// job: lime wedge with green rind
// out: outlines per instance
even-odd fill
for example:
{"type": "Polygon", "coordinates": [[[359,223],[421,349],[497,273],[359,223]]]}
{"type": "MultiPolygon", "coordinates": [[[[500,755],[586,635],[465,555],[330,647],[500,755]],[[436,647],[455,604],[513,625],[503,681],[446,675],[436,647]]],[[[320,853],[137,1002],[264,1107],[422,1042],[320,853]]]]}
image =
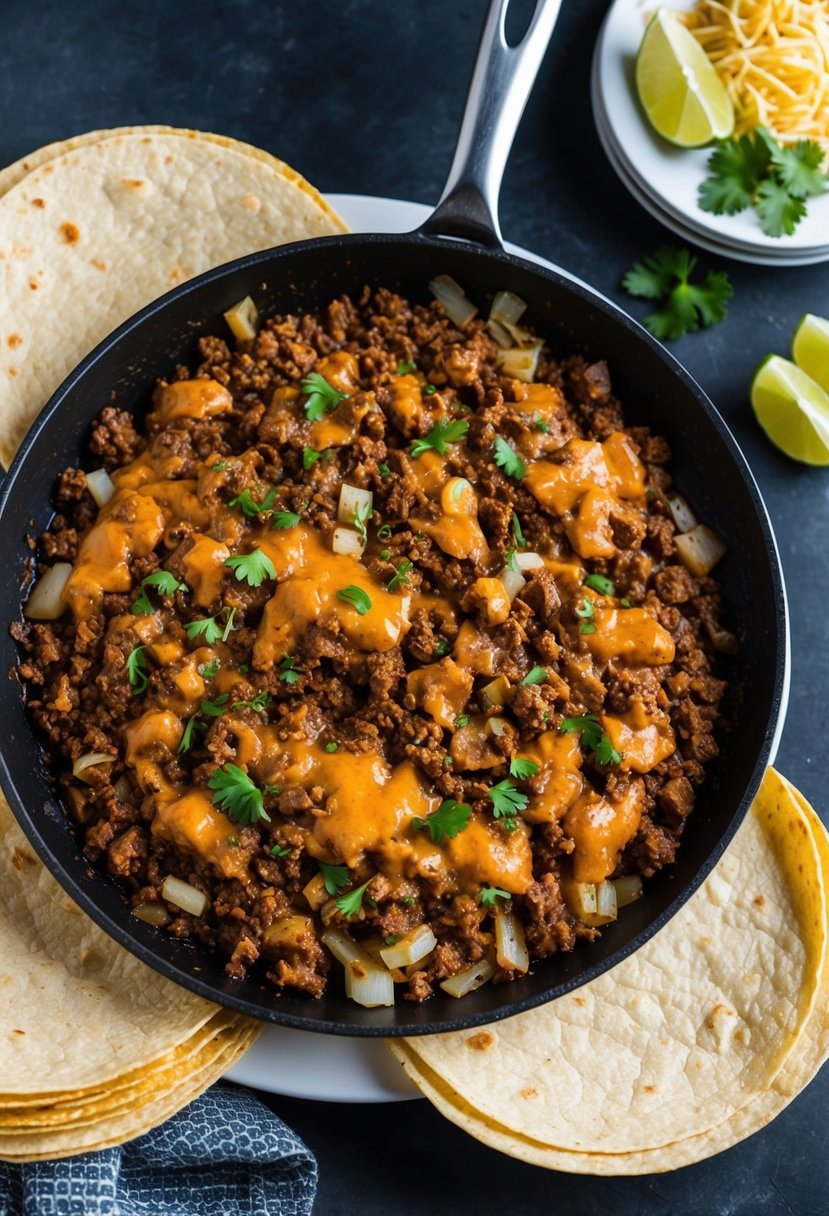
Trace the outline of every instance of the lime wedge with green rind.
{"type": "Polygon", "coordinates": [[[751,401],[756,417],[772,442],[787,455],[798,461],[812,465],[829,465],[829,394],[799,366],[777,355],[770,355],[758,367],[751,385],[751,401]]]}
{"type": "Polygon", "coordinates": [[[829,320],[807,312],[801,320],[793,336],[792,351],[794,362],[815,381],[825,392],[829,393],[829,320]]]}

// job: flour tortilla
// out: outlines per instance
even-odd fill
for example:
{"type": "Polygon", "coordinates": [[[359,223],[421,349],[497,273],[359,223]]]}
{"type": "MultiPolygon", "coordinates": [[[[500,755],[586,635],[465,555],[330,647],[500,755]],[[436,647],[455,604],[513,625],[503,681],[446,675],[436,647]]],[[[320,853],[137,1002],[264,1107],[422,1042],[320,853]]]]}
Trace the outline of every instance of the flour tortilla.
{"type": "Polygon", "coordinates": [[[770,769],[745,825],[702,889],[652,942],[598,981],[545,1007],[487,1028],[389,1044],[413,1080],[444,1114],[484,1142],[527,1161],[573,1172],[640,1173],[672,1168],[708,1156],[745,1137],[772,1118],[814,1074],[829,1049],[829,995],[827,991],[826,838],[813,812],[800,804],[785,781],[770,769]]]}
{"type": "Polygon", "coordinates": [[[69,149],[53,156],[49,147],[5,171],[10,185],[0,197],[0,460],[7,466],[30,423],[70,370],[119,323],[177,284],[219,264],[251,252],[294,241],[346,231],[343,221],[299,174],[266,153],[231,140],[194,132],[136,130],[96,140],[90,136],[68,141],[69,149]],[[26,174],[23,167],[33,162],[38,166],[26,174]]]}

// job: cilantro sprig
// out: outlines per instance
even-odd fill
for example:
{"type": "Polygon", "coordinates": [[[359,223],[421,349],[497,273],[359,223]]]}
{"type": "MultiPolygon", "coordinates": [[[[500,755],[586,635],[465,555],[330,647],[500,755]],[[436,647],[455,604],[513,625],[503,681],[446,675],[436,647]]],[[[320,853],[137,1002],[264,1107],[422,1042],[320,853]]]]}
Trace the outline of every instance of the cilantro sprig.
{"type": "Polygon", "coordinates": [[[469,422],[462,419],[449,420],[445,419],[439,419],[428,433],[428,434],[416,440],[412,446],[409,455],[414,458],[418,457],[428,450],[435,450],[439,455],[444,456],[448,444],[460,441],[469,430],[469,422]]]}
{"type": "Polygon", "coordinates": [[[355,585],[350,585],[338,590],[336,594],[338,599],[354,608],[360,616],[366,615],[372,606],[372,602],[365,590],[355,585]]]}
{"type": "Polygon", "coordinates": [[[734,293],[726,272],[709,270],[701,283],[691,283],[690,278],[698,259],[686,249],[663,246],[636,264],[623,276],[622,285],[631,296],[661,301],[661,306],[644,318],[644,324],[651,334],[661,341],[672,340],[703,327],[711,326],[725,320],[728,303],[734,293]]]}
{"type": "Polygon", "coordinates": [[[270,511],[275,500],[277,491],[271,487],[260,502],[256,502],[253,498],[250,490],[246,489],[228,502],[228,507],[240,509],[246,517],[252,518],[270,511]]]}
{"type": "Polygon", "coordinates": [[[267,579],[276,579],[276,571],[272,561],[261,549],[255,548],[249,554],[231,556],[223,562],[224,566],[233,571],[238,581],[246,581],[251,587],[259,587],[267,579]]]}
{"type": "Polygon", "coordinates": [[[602,728],[597,714],[589,713],[584,715],[564,719],[559,726],[560,733],[579,733],[581,744],[593,752],[597,763],[601,765],[618,765],[623,758],[622,754],[614,748],[610,739],[602,728]]]}
{"type": "Polygon", "coordinates": [[[791,235],[806,213],[806,200],[829,190],[829,176],[821,170],[825,154],[818,143],[802,139],[793,145],[781,145],[765,127],[757,126],[754,132],[720,142],[708,159],[709,175],[700,186],[698,194],[700,208],[711,213],[733,215],[753,206],[757,213],[763,233],[774,238],[791,235]]]}
{"type": "Polygon", "coordinates": [[[506,779],[489,789],[488,796],[492,804],[492,812],[495,819],[500,820],[505,831],[512,832],[517,828],[517,813],[525,810],[529,802],[529,794],[519,789],[510,779],[506,779]]]}
{"type": "Polygon", "coordinates": [[[307,399],[304,405],[306,416],[310,422],[319,421],[328,412],[334,410],[341,401],[345,400],[348,394],[337,391],[320,373],[312,373],[303,378],[301,386],[303,393],[307,394],[307,399]]]}
{"type": "Polygon", "coordinates": [[[479,893],[478,899],[482,906],[490,907],[494,906],[499,898],[507,900],[512,898],[511,893],[499,888],[490,886],[483,886],[479,893]]]}
{"type": "Polygon", "coordinates": [[[546,682],[548,675],[547,668],[536,664],[520,682],[520,686],[529,686],[546,682]]]}
{"type": "Polygon", "coordinates": [[[510,762],[510,775],[519,780],[527,780],[534,776],[539,770],[539,764],[533,761],[525,758],[513,757],[510,762]]]}
{"type": "Polygon", "coordinates": [[[465,803],[460,803],[451,798],[443,801],[436,811],[430,813],[424,818],[414,818],[411,823],[416,830],[427,830],[433,843],[439,844],[445,838],[452,839],[467,827],[471,816],[471,806],[465,803]]]}
{"type": "Polygon", "coordinates": [[[407,573],[412,569],[413,563],[408,560],[404,560],[396,567],[395,572],[387,584],[387,590],[392,592],[403,586],[410,586],[410,580],[407,573]]]}
{"type": "Polygon", "coordinates": [[[584,580],[584,585],[598,592],[603,595],[610,596],[614,594],[615,589],[613,581],[609,578],[603,575],[596,573],[591,573],[586,576],[584,580]]]}
{"type": "Polygon", "coordinates": [[[280,662],[278,666],[279,672],[279,677],[282,682],[290,686],[296,683],[301,679],[302,673],[296,666],[296,661],[293,656],[287,655],[280,662]]]}
{"type": "Polygon", "coordinates": [[[293,512],[280,510],[272,513],[271,520],[272,527],[276,529],[289,529],[297,525],[301,518],[300,514],[293,512]]]}
{"type": "Polygon", "coordinates": [[[262,820],[270,822],[270,817],[264,808],[262,791],[258,788],[247,774],[235,764],[229,762],[216,770],[208,782],[208,786],[213,792],[211,801],[227,814],[231,821],[246,826],[262,820]]]}
{"type": "Polygon", "coordinates": [[[141,593],[131,606],[131,613],[139,615],[149,615],[153,613],[154,607],[147,590],[152,588],[165,597],[172,597],[177,590],[185,592],[189,590],[186,584],[180,581],[170,572],[163,570],[157,570],[144,578],[140,583],[141,593]]]}
{"type": "Polygon", "coordinates": [[[129,681],[137,696],[144,693],[148,685],[147,667],[143,644],[133,648],[127,657],[126,666],[129,681]]]}
{"type": "Polygon", "coordinates": [[[504,472],[508,476],[516,480],[520,480],[524,477],[526,470],[526,465],[508,442],[498,435],[493,443],[493,460],[504,472]]]}
{"type": "Polygon", "coordinates": [[[226,641],[233,627],[236,609],[226,606],[217,614],[207,618],[199,618],[183,625],[189,641],[201,639],[208,645],[214,645],[218,640],[226,641]]]}
{"type": "Polygon", "coordinates": [[[337,895],[348,885],[349,879],[347,866],[341,865],[334,865],[318,862],[326,892],[331,896],[337,895]]]}
{"type": "Polygon", "coordinates": [[[336,906],[343,916],[350,919],[357,915],[361,909],[364,896],[367,888],[372,880],[369,879],[359,887],[340,896],[336,901],[336,906]]]}

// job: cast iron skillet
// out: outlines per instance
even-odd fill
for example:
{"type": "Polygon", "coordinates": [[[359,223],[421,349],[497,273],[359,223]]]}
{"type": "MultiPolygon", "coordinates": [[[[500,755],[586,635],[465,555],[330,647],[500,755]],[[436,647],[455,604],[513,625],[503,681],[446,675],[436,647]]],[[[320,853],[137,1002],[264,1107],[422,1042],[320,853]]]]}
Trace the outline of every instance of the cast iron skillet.
{"type": "MultiPolygon", "coordinates": [[[[84,461],[88,426],[108,402],[142,416],[157,378],[192,359],[199,336],[225,332],[222,312],[249,293],[264,313],[315,310],[340,293],[383,284],[424,302],[430,277],[449,272],[484,310],[497,289],[508,288],[528,301],[527,320],[561,356],[577,352],[607,360],[629,424],[647,424],[668,438],[674,453],[672,473],[699,516],[724,535],[730,550],[717,572],[724,588],[727,623],[745,639],[730,671],[740,690],[733,712],[734,729],[723,739],[722,754],[709,773],[674,866],[646,884],[645,895],[589,946],[539,962],[531,975],[507,987],[489,985],[459,1001],[440,993],[421,1006],[399,999],[393,1009],[365,1010],[345,998],[336,968],[322,1000],[276,994],[253,979],[231,982],[216,959],[132,918],[115,881],[88,866],[75,831],[57,802],[15,680],[2,682],[0,783],[34,849],[69,894],[114,938],[155,969],[208,998],[266,1020],[306,1029],[352,1035],[416,1034],[480,1024],[535,1006],[591,980],[636,950],[674,915],[714,866],[747,810],[769,757],[784,684],[786,616],[781,576],[772,531],[756,485],[728,429],[706,396],[677,363],[628,316],[588,289],[504,252],[495,216],[498,188],[514,132],[554,25],[560,0],[540,0],[528,31],[518,46],[509,49],[502,34],[508,0],[493,0],[485,25],[453,168],[440,206],[420,231],[404,236],[347,236],[305,242],[252,255],[182,285],[129,320],[90,354],[47,403],[13,463],[0,497],[0,530],[6,547],[7,577],[0,588],[0,616],[8,623],[20,616],[21,589],[33,559],[24,539],[45,529],[52,519],[48,491],[61,469],[84,461]]],[[[0,665],[9,672],[18,657],[5,626],[0,633],[0,665]]]]}

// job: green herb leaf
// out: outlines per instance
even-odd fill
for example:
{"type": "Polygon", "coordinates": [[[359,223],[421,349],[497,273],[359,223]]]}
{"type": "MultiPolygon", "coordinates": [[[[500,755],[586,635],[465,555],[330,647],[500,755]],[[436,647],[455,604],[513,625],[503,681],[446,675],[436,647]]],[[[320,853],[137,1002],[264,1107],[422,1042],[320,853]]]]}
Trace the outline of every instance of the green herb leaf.
{"type": "Polygon", "coordinates": [[[185,623],[184,628],[189,642],[202,638],[207,645],[212,645],[222,638],[223,629],[219,623],[219,616],[201,618],[185,623]]]}
{"type": "Polygon", "coordinates": [[[718,144],[709,157],[707,165],[709,175],[699,187],[699,204],[703,210],[716,214],[735,214],[752,205],[759,183],[769,170],[771,158],[767,144],[761,139],[753,139],[747,132],[738,139],[727,139],[718,144]]]}
{"type": "Polygon", "coordinates": [[[391,471],[390,466],[384,462],[378,465],[378,471],[382,479],[384,479],[391,475],[391,471]]]}
{"type": "Polygon", "coordinates": [[[239,842],[238,838],[234,836],[227,836],[227,843],[233,846],[238,846],[239,842]]]}
{"type": "Polygon", "coordinates": [[[806,213],[806,204],[803,198],[792,196],[784,186],[774,179],[769,179],[761,183],[758,189],[756,209],[761,222],[762,230],[771,237],[780,237],[793,234],[797,226],[806,213]]]}
{"type": "Polygon", "coordinates": [[[410,586],[410,580],[407,573],[412,569],[412,561],[404,560],[396,569],[394,574],[387,585],[387,590],[391,592],[397,590],[400,586],[410,586]]]}
{"type": "Polygon", "coordinates": [[[330,865],[319,861],[320,871],[322,875],[326,892],[332,896],[339,894],[349,883],[349,876],[347,867],[343,865],[330,865]]]}
{"type": "Polygon", "coordinates": [[[306,415],[309,421],[319,421],[326,413],[335,409],[340,402],[346,399],[347,394],[338,391],[322,376],[318,373],[312,373],[303,378],[301,385],[302,391],[308,395],[304,406],[306,415]]]}
{"type": "Polygon", "coordinates": [[[336,906],[343,916],[350,919],[357,915],[361,908],[364,894],[371,880],[370,878],[361,886],[339,897],[336,901],[336,906]]]}
{"type": "Polygon", "coordinates": [[[818,143],[808,140],[800,140],[794,145],[782,145],[775,140],[765,128],[758,128],[758,132],[766,140],[779,180],[791,196],[804,199],[824,193],[829,187],[827,175],[820,171],[824,159],[824,151],[818,143]]]}
{"type": "Polygon", "coordinates": [[[416,367],[414,360],[408,360],[399,362],[396,369],[397,375],[408,375],[415,371],[416,367]]]}
{"type": "Polygon", "coordinates": [[[326,753],[333,754],[338,751],[338,745],[335,741],[331,741],[325,744],[324,749],[326,753]]]}
{"type": "Polygon", "coordinates": [[[615,765],[620,763],[624,756],[614,749],[609,738],[602,729],[598,715],[593,713],[564,719],[559,726],[559,730],[563,733],[578,733],[580,737],[580,742],[595,754],[597,762],[604,765],[615,765]]]}
{"type": "Polygon", "coordinates": [[[300,521],[301,517],[298,513],[280,510],[273,513],[271,520],[273,528],[278,529],[289,529],[297,525],[300,521]]]}
{"type": "Polygon", "coordinates": [[[386,540],[391,538],[392,534],[391,526],[387,523],[380,526],[377,530],[377,538],[381,540],[386,540]]]}
{"type": "Polygon", "coordinates": [[[493,806],[493,815],[496,820],[503,818],[509,819],[514,818],[515,814],[526,809],[529,802],[529,795],[515,786],[511,780],[506,779],[489,789],[488,794],[493,806]]]}
{"type": "Polygon", "coordinates": [[[549,423],[545,420],[537,415],[534,416],[532,424],[535,431],[541,433],[549,433],[549,423]]]}
{"type": "Polygon", "coordinates": [[[208,680],[213,678],[219,670],[221,665],[219,658],[214,658],[211,662],[200,667],[199,672],[203,677],[208,680]]]}
{"type": "Polygon", "coordinates": [[[469,422],[462,419],[449,420],[440,418],[435,424],[427,435],[415,441],[410,450],[410,456],[415,458],[430,450],[436,450],[440,456],[445,454],[447,444],[460,441],[467,433],[469,429],[469,422]]]}
{"type": "Polygon", "coordinates": [[[256,712],[260,712],[266,707],[270,700],[270,693],[266,690],[261,690],[253,699],[245,701],[243,700],[232,703],[231,709],[245,708],[249,708],[256,712]]]}
{"type": "Polygon", "coordinates": [[[528,759],[517,757],[513,757],[510,762],[510,775],[519,780],[528,780],[538,772],[540,766],[535,762],[528,759]]]}
{"type": "Polygon", "coordinates": [[[578,632],[582,635],[590,635],[596,633],[596,624],[592,622],[586,622],[581,625],[578,632]]]}
{"type": "Polygon", "coordinates": [[[496,465],[503,469],[506,475],[519,481],[524,477],[526,470],[526,465],[509,443],[500,436],[496,436],[493,447],[493,459],[496,465]]]}
{"type": "Polygon", "coordinates": [[[207,729],[206,724],[200,721],[197,715],[193,715],[187,720],[178,750],[180,754],[189,751],[194,741],[194,733],[197,731],[201,733],[205,733],[207,729]]]}
{"type": "Polygon", "coordinates": [[[701,283],[694,284],[689,281],[697,260],[688,250],[664,246],[635,265],[623,278],[623,285],[630,295],[663,300],[663,307],[645,317],[644,324],[653,335],[661,340],[671,340],[705,326],[713,325],[725,319],[728,301],[733,293],[727,274],[719,271],[709,271],[701,283]]]}
{"type": "Polygon", "coordinates": [[[148,685],[147,666],[144,654],[144,646],[140,645],[133,648],[127,657],[126,666],[129,682],[137,695],[144,694],[148,685]]]}
{"type": "Polygon", "coordinates": [[[237,581],[245,581],[252,587],[259,587],[266,578],[275,580],[276,572],[273,563],[269,557],[259,549],[255,548],[248,554],[229,557],[223,564],[234,572],[237,581]]]}
{"type": "Polygon", "coordinates": [[[385,936],[384,940],[384,944],[388,946],[392,946],[398,943],[401,939],[399,935],[391,934],[385,936]]]}
{"type": "Polygon", "coordinates": [[[353,607],[361,616],[367,614],[372,605],[369,595],[360,587],[354,585],[350,585],[337,591],[337,598],[353,607]]]}
{"type": "Polygon", "coordinates": [[[610,596],[614,595],[614,584],[611,579],[603,575],[595,573],[587,574],[584,580],[584,585],[598,592],[603,595],[610,596]]]}
{"type": "Polygon", "coordinates": [[[437,387],[433,384],[427,383],[422,390],[424,395],[429,396],[434,395],[437,391],[437,387]]]}
{"type": "Polygon", "coordinates": [[[289,855],[292,851],[290,847],[284,847],[277,844],[271,847],[268,854],[272,857],[278,857],[282,858],[289,855]]]}
{"type": "Polygon", "coordinates": [[[215,463],[211,466],[212,471],[223,471],[226,466],[225,462],[220,460],[215,463]]]}
{"type": "Polygon", "coordinates": [[[417,818],[412,819],[413,827],[417,830],[427,830],[434,844],[439,843],[445,838],[452,839],[468,826],[471,815],[471,806],[450,798],[443,801],[437,810],[428,814],[425,819],[417,818]]]}
{"type": "Polygon", "coordinates": [[[445,656],[449,650],[449,642],[444,638],[440,638],[436,644],[434,653],[438,657],[445,656]]]}
{"type": "Polygon", "coordinates": [[[542,666],[534,666],[530,671],[520,682],[520,686],[525,686],[539,684],[543,683],[547,680],[548,672],[546,668],[542,666]]]}
{"type": "Polygon", "coordinates": [[[505,564],[506,568],[515,573],[521,573],[520,568],[517,562],[516,552],[516,548],[510,548],[505,555],[505,564]]]}
{"type": "Polygon", "coordinates": [[[511,893],[497,887],[483,886],[478,894],[479,902],[484,906],[494,906],[498,898],[507,900],[511,899],[511,893]]]}
{"type": "Polygon", "coordinates": [[[470,720],[469,714],[461,714],[456,717],[454,724],[456,728],[460,729],[468,725],[470,720]]]}
{"type": "Polygon", "coordinates": [[[512,532],[516,547],[522,549],[526,547],[526,543],[518,516],[513,511],[511,524],[512,532]]]}
{"type": "Polygon", "coordinates": [[[367,503],[362,503],[357,506],[354,512],[353,519],[353,523],[364,547],[368,541],[366,525],[367,521],[372,517],[373,513],[371,506],[367,503]]]}
{"type": "Polygon", "coordinates": [[[213,701],[202,699],[200,705],[201,712],[210,717],[216,717],[220,716],[226,712],[228,697],[228,693],[218,695],[213,701]]]}
{"type": "Polygon", "coordinates": [[[262,793],[246,773],[235,764],[228,763],[216,770],[208,782],[208,787],[213,791],[212,800],[232,821],[245,826],[264,820],[270,822],[270,817],[264,808],[262,793]]]}
{"type": "Polygon", "coordinates": [[[310,447],[303,447],[303,468],[307,471],[311,469],[318,460],[322,457],[323,453],[310,447]]]}
{"type": "Polygon", "coordinates": [[[247,518],[255,517],[270,510],[276,497],[276,490],[272,488],[265,495],[261,502],[257,503],[253,498],[250,490],[246,489],[227,503],[230,508],[238,507],[247,518]]]}
{"type": "Polygon", "coordinates": [[[628,609],[632,607],[632,601],[627,598],[623,598],[620,602],[620,606],[625,609],[628,609]]]}
{"type": "Polygon", "coordinates": [[[142,593],[131,605],[131,613],[139,615],[149,615],[155,610],[147,592],[147,588],[155,588],[162,596],[171,597],[178,589],[185,592],[189,590],[186,584],[177,580],[172,573],[162,570],[158,570],[149,575],[140,582],[142,593]]]}
{"type": "Polygon", "coordinates": [[[302,673],[295,665],[295,659],[291,656],[285,656],[279,664],[280,680],[288,685],[292,685],[296,683],[300,680],[302,673]]]}

